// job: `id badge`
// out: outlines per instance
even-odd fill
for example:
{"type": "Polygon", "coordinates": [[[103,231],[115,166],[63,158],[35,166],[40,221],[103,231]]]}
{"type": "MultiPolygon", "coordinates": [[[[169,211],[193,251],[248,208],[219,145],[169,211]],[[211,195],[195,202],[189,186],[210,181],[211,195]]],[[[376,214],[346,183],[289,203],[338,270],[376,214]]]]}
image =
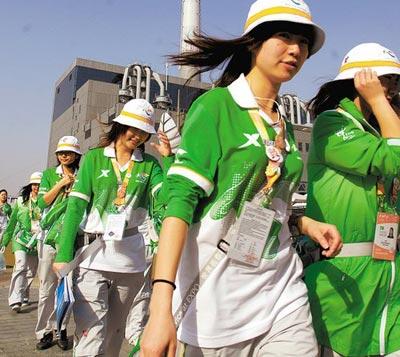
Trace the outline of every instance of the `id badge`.
{"type": "Polygon", "coordinates": [[[123,239],[123,234],[125,229],[126,217],[126,213],[125,211],[120,213],[114,214],[109,214],[107,220],[104,234],[103,239],[106,241],[119,241],[123,239]]]}
{"type": "Polygon", "coordinates": [[[249,202],[245,202],[241,214],[237,223],[237,228],[233,230],[233,235],[231,238],[227,256],[233,260],[242,263],[257,267],[259,265],[273,221],[275,215],[275,211],[262,207],[257,204],[249,202]]]}
{"type": "Polygon", "coordinates": [[[378,212],[372,255],[373,258],[381,260],[388,260],[392,261],[395,259],[397,239],[398,232],[399,216],[395,214],[382,212],[378,212]]]}
{"type": "Polygon", "coordinates": [[[31,233],[35,234],[36,233],[38,232],[40,227],[39,224],[40,222],[37,220],[32,220],[31,223],[31,233]]]}

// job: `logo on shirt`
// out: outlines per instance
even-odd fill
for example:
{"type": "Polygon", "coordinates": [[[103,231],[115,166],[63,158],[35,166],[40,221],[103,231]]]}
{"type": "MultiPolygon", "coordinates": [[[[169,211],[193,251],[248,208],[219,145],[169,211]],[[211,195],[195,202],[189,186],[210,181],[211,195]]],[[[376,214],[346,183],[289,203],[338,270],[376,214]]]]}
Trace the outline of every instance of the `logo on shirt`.
{"type": "Polygon", "coordinates": [[[175,155],[175,159],[174,163],[179,164],[183,163],[180,160],[181,156],[187,153],[186,151],[182,149],[178,149],[175,155]]]}
{"type": "Polygon", "coordinates": [[[255,134],[251,134],[243,133],[243,135],[247,138],[247,142],[240,146],[239,145],[239,149],[247,147],[253,145],[257,147],[261,147],[261,145],[258,141],[258,139],[260,136],[260,134],[256,133],[255,134]]]}
{"type": "Polygon", "coordinates": [[[347,132],[346,133],[346,128],[342,128],[342,129],[337,132],[336,131],[336,136],[343,139],[345,141],[347,141],[352,139],[356,136],[355,135],[353,131],[347,132]]]}
{"type": "Polygon", "coordinates": [[[101,174],[96,178],[98,179],[104,177],[109,177],[108,174],[109,176],[110,170],[108,169],[101,169],[101,174]]]}
{"type": "Polygon", "coordinates": [[[146,183],[147,179],[148,181],[149,174],[148,174],[144,172],[140,173],[139,172],[136,176],[136,182],[142,183],[146,183]]]}

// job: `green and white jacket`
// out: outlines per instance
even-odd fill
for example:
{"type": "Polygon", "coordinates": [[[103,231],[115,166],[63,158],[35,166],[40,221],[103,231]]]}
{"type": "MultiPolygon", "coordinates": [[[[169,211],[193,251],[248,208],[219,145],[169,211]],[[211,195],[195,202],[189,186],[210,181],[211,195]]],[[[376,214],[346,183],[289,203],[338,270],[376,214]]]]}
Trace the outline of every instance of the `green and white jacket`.
{"type": "MultiPolygon", "coordinates": [[[[378,208],[377,197],[377,178],[388,178],[400,175],[400,139],[384,139],[371,130],[362,115],[351,101],[343,100],[339,110],[326,111],[318,116],[313,127],[312,139],[308,161],[308,197],[306,214],[314,219],[336,225],[345,243],[373,242],[378,208]]],[[[400,261],[399,255],[394,262],[374,260],[371,256],[326,259],[313,264],[306,269],[306,283],[308,287],[315,331],[320,344],[330,347],[337,352],[345,356],[361,356],[386,354],[400,350],[400,261]]]]}
{"type": "Polygon", "coordinates": [[[12,212],[11,206],[10,206],[7,202],[0,206],[0,241],[1,239],[1,235],[2,233],[5,229],[12,212]]]}
{"type": "MultiPolygon", "coordinates": [[[[113,144],[108,147],[92,149],[84,157],[78,175],[68,199],[65,222],[59,242],[59,250],[55,262],[68,262],[73,259],[74,251],[74,244],[79,227],[86,233],[104,233],[105,225],[109,214],[114,212],[113,202],[117,194],[117,178],[114,172],[111,159],[115,157],[115,150],[113,144]]],[[[126,195],[127,229],[141,226],[148,215],[152,199],[156,199],[155,210],[163,211],[165,202],[161,198],[160,190],[163,180],[163,171],[155,158],[136,149],[133,153],[131,159],[135,162],[127,188],[126,195]]],[[[120,241],[105,241],[105,247],[81,263],[80,266],[89,269],[117,272],[141,272],[145,270],[145,246],[142,234],[138,233],[132,236],[125,237],[120,241]]],[[[120,168],[122,180],[124,179],[129,163],[120,168]]],[[[158,215],[154,211],[152,215],[158,215]]]]}
{"type": "Polygon", "coordinates": [[[24,204],[21,195],[17,200],[17,201],[12,210],[12,213],[6,229],[5,229],[1,243],[1,245],[6,247],[12,240],[12,251],[14,252],[18,250],[27,252],[29,254],[36,255],[37,253],[36,248],[32,249],[29,249],[22,245],[17,242],[14,238],[19,234],[25,234],[31,236],[32,221],[39,221],[41,216],[41,211],[39,207],[36,199],[31,198],[26,202],[24,204]]]}
{"type": "MultiPolygon", "coordinates": [[[[215,251],[218,243],[238,216],[245,202],[251,200],[264,184],[267,159],[263,142],[249,115],[249,109],[259,109],[245,77],[242,75],[227,88],[216,88],[204,94],[194,102],[187,116],[183,130],[182,142],[174,163],[168,172],[168,204],[166,216],[179,217],[191,225],[179,268],[173,302],[174,311],[178,308],[182,298],[198,273],[215,251]]],[[[232,263],[226,256],[218,265],[201,288],[186,314],[178,331],[178,339],[193,345],[214,348],[234,344],[257,336],[269,330],[274,322],[286,316],[308,302],[306,288],[301,279],[302,267],[300,260],[291,247],[287,222],[287,209],[301,176],[303,163],[296,147],[291,123],[287,121],[288,145],[290,149],[282,168],[282,176],[274,187],[272,208],[276,210],[276,221],[267,241],[259,267],[248,268],[232,263]]],[[[260,111],[271,140],[275,138],[278,128],[264,112],[260,111]]]]}
{"type": "Polygon", "coordinates": [[[62,179],[63,175],[62,165],[49,168],[43,172],[43,174],[40,185],[38,199],[38,205],[43,211],[43,213],[40,225],[44,233],[44,243],[53,246],[54,249],[61,232],[64,219],[68,195],[67,197],[64,193],[64,189],[61,190],[53,202],[49,205],[46,204],[43,197],[47,193],[62,179]]]}

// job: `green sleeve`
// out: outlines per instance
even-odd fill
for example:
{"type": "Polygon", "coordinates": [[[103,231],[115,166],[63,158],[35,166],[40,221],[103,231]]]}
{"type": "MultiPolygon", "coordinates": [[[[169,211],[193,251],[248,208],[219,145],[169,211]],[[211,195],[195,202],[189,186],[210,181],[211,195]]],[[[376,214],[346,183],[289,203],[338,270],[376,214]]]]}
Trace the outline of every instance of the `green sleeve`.
{"type": "Polygon", "coordinates": [[[19,208],[19,206],[18,202],[17,202],[14,207],[9,221],[7,226],[2,237],[1,245],[5,247],[8,245],[12,238],[17,224],[17,220],[19,208]]]}
{"type": "Polygon", "coordinates": [[[12,213],[12,209],[10,204],[6,203],[3,208],[3,210],[4,214],[5,214],[9,217],[10,217],[12,213]]]}
{"type": "Polygon", "coordinates": [[[379,138],[363,130],[350,119],[336,111],[329,111],[321,114],[317,119],[314,125],[312,135],[312,150],[319,161],[337,170],[359,176],[365,176],[371,174],[377,176],[399,175],[400,171],[400,139],[385,139],[379,138]]]}
{"type": "Polygon", "coordinates": [[[42,177],[40,184],[38,198],[38,204],[41,210],[45,209],[48,205],[45,202],[43,198],[44,195],[52,188],[51,185],[49,178],[49,170],[45,170],[42,177]]]}
{"type": "Polygon", "coordinates": [[[164,217],[176,217],[181,219],[189,225],[192,223],[195,210],[198,204],[200,198],[205,197],[205,192],[197,185],[184,177],[176,175],[172,175],[168,177],[167,184],[169,188],[168,192],[167,201],[168,203],[164,217]]]}
{"type": "MultiPolygon", "coordinates": [[[[192,106],[188,113],[183,130],[182,137],[182,141],[176,155],[175,160],[168,172],[168,177],[167,181],[168,189],[168,207],[165,215],[169,217],[177,217],[182,219],[189,224],[192,222],[195,209],[200,198],[210,195],[214,188],[214,179],[215,175],[221,155],[221,149],[218,124],[217,119],[207,109],[207,95],[199,98],[192,106]]],[[[215,103],[208,103],[208,105],[215,105],[215,103]]]]}
{"type": "Polygon", "coordinates": [[[181,144],[176,154],[174,162],[168,172],[168,175],[177,175],[182,176],[198,185],[209,196],[214,188],[214,178],[221,155],[221,148],[217,120],[213,116],[206,108],[207,103],[203,104],[200,97],[192,106],[188,113],[183,130],[181,144]]]}
{"type": "Polygon", "coordinates": [[[64,221],[64,223],[57,247],[57,254],[54,262],[69,262],[73,260],[74,254],[74,246],[80,223],[81,223],[85,210],[87,206],[87,202],[79,198],[75,197],[68,197],[68,203],[64,221]]]}
{"type": "Polygon", "coordinates": [[[92,197],[92,188],[93,162],[94,158],[91,150],[84,157],[75,181],[68,199],[68,203],[65,216],[63,228],[59,240],[55,262],[69,262],[73,259],[74,253],[74,246],[78,230],[86,209],[92,197]]]}

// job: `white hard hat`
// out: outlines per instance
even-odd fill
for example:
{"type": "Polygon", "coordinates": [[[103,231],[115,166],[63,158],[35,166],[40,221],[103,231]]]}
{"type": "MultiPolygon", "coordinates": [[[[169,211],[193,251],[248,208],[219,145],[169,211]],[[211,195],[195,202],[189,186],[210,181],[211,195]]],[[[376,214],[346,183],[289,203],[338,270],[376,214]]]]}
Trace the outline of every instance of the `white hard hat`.
{"type": "Polygon", "coordinates": [[[77,138],[73,136],[64,136],[59,139],[55,153],[62,151],[69,151],[74,152],[80,155],[82,155],[81,151],[80,150],[80,146],[77,138]]]}
{"type": "Polygon", "coordinates": [[[36,171],[38,172],[35,172],[31,174],[29,184],[40,184],[42,177],[42,172],[36,171]]]}
{"type": "MultiPolygon", "coordinates": [[[[325,38],[325,34],[321,27],[317,25],[312,21],[312,17],[308,5],[302,0],[257,0],[251,5],[244,29],[243,35],[248,33],[261,24],[268,22],[282,21],[289,22],[311,26],[314,31],[314,42],[310,44],[309,55],[315,54],[323,45],[325,38]]],[[[290,32],[289,27],[288,30],[290,32]]]]}
{"type": "Polygon", "coordinates": [[[152,134],[156,133],[154,126],[155,125],[154,114],[154,109],[150,103],[144,99],[132,99],[125,104],[121,112],[113,121],[121,124],[140,129],[148,133],[152,134]]]}
{"type": "Polygon", "coordinates": [[[343,60],[338,74],[334,80],[352,79],[357,72],[365,68],[371,68],[380,76],[388,74],[395,74],[400,75],[400,62],[396,55],[390,50],[377,43],[363,43],[351,49],[345,56],[343,60]]]}

